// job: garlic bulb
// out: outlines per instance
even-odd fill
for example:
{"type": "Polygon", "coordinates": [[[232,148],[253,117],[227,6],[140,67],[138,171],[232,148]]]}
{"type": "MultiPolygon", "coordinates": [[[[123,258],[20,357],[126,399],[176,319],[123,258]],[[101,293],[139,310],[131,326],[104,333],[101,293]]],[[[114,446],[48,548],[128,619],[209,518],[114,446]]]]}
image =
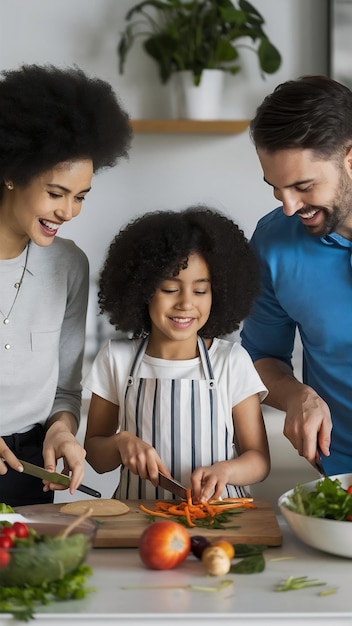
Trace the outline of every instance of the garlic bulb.
{"type": "Polygon", "coordinates": [[[229,572],[231,565],[231,561],[227,555],[222,548],[215,546],[210,546],[205,548],[202,554],[202,559],[201,559],[210,575],[217,576],[225,575],[229,572]]]}

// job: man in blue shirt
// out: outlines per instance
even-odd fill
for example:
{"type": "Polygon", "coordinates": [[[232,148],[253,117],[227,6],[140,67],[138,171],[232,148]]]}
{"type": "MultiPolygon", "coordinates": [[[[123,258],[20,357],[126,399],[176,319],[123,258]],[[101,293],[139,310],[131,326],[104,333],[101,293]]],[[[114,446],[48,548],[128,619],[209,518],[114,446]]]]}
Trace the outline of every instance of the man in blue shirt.
{"type": "Polygon", "coordinates": [[[346,87],[324,76],[308,76],[281,84],[261,104],[251,125],[251,133],[264,174],[264,180],[273,188],[274,196],[283,204],[260,220],[251,241],[260,259],[262,270],[262,288],[251,314],[245,321],[242,333],[242,343],[249,352],[264,383],[270,391],[265,403],[286,412],[284,434],[301,455],[314,465],[320,455],[324,470],[329,475],[352,472],[352,92],[346,87]],[[297,328],[303,345],[303,383],[294,377],[291,360],[295,335],[297,328]]]}

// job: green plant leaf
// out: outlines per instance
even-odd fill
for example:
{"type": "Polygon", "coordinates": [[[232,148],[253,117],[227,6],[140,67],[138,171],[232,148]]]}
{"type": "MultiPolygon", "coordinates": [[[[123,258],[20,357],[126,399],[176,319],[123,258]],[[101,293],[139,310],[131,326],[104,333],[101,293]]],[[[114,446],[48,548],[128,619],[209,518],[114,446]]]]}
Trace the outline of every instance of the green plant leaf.
{"type": "Polygon", "coordinates": [[[231,564],[230,573],[244,574],[248,574],[259,573],[265,570],[265,559],[262,553],[254,555],[245,557],[240,561],[232,565],[231,564]]]}
{"type": "Polygon", "coordinates": [[[265,73],[271,74],[275,72],[279,69],[281,63],[281,56],[279,52],[276,47],[271,44],[267,38],[263,38],[260,44],[258,51],[258,55],[261,68],[265,73]]]}
{"type": "Polygon", "coordinates": [[[235,554],[236,557],[244,557],[257,555],[263,553],[268,547],[267,545],[259,544],[234,544],[235,554]]]}
{"type": "Polygon", "coordinates": [[[246,0],[239,0],[239,5],[242,10],[247,16],[248,21],[252,21],[252,23],[257,23],[261,24],[265,23],[261,15],[253,5],[246,0]]]}

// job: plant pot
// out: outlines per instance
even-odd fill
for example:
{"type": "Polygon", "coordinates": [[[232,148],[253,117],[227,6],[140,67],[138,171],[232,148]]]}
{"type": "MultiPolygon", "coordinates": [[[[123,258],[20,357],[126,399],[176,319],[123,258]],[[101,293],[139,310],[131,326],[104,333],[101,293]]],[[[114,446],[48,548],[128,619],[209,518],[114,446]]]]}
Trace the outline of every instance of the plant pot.
{"type": "Polygon", "coordinates": [[[212,69],[207,70],[203,70],[199,86],[195,86],[193,74],[191,71],[180,71],[173,74],[170,80],[170,94],[171,114],[174,119],[197,119],[208,120],[220,118],[222,98],[223,94],[224,73],[222,70],[212,69]]]}

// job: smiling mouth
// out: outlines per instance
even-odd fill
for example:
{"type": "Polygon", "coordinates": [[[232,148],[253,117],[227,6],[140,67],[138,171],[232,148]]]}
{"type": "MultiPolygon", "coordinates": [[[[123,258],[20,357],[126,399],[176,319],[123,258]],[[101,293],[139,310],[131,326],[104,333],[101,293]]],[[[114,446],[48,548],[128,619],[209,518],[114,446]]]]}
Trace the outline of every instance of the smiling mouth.
{"type": "Polygon", "coordinates": [[[169,319],[174,322],[180,324],[188,324],[192,322],[193,320],[194,319],[190,317],[186,318],[172,317],[169,319]]]}
{"type": "Polygon", "coordinates": [[[60,226],[60,224],[48,221],[42,218],[39,218],[39,222],[44,230],[50,234],[55,234],[58,230],[60,226]]]}
{"type": "Polygon", "coordinates": [[[314,218],[316,215],[318,213],[322,210],[320,209],[312,209],[311,207],[311,209],[303,211],[299,211],[298,213],[300,218],[302,218],[302,220],[308,220],[314,218]]]}

